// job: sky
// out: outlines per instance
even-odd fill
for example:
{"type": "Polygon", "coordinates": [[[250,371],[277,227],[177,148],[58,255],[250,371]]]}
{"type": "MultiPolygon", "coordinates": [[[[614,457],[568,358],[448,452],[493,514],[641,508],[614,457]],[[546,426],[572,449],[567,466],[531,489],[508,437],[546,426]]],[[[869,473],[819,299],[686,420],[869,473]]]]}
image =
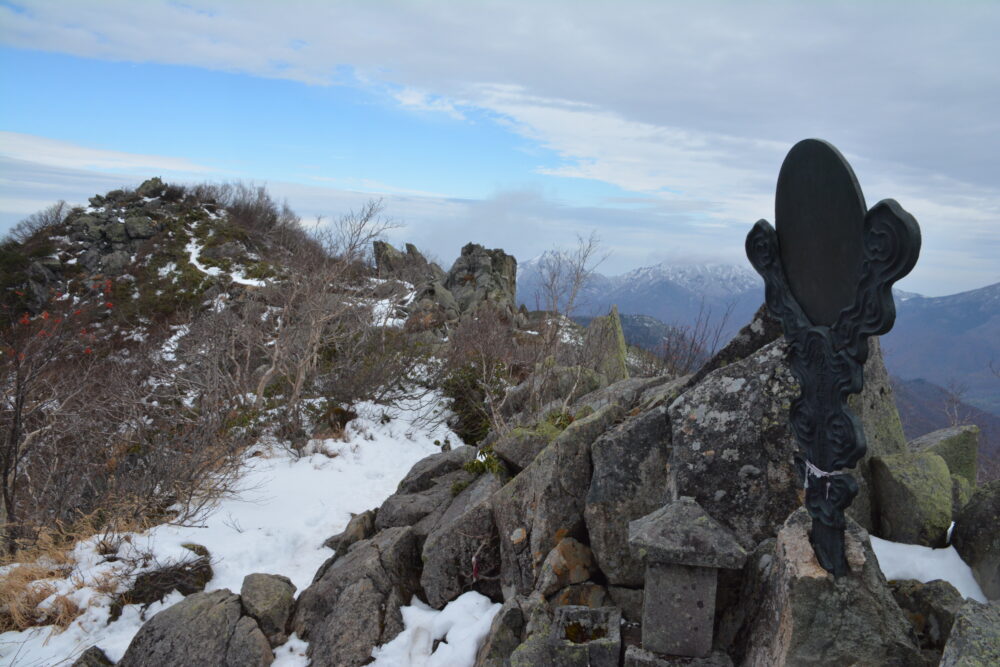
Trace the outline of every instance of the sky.
{"type": "Polygon", "coordinates": [[[398,227],[388,235],[393,243],[412,242],[447,267],[467,241],[503,248],[523,261],[550,249],[568,248],[594,231],[609,256],[599,271],[612,275],[654,263],[724,262],[748,266],[742,244],[754,221],[773,218],[775,182],[783,157],[797,140],[818,136],[835,144],[853,165],[869,205],[893,197],[920,222],[924,241],[920,262],[898,287],[933,297],[1000,283],[1000,1],[819,2],[521,1],[430,1],[94,0],[0,0],[0,231],[58,200],[83,204],[89,196],[157,176],[176,183],[241,181],[265,186],[307,221],[332,220],[376,197],[398,227]]]}

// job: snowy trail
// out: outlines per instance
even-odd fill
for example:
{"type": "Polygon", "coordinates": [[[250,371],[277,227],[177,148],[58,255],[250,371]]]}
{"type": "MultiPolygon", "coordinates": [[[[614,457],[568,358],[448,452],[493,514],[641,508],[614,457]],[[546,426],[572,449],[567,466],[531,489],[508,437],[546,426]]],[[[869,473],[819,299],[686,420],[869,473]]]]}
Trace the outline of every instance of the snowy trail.
{"type": "MultiPolygon", "coordinates": [[[[226,588],[239,593],[244,575],[259,572],[287,575],[297,587],[297,594],[310,584],[318,567],[334,553],[321,542],[344,529],[352,514],[376,507],[395,490],[400,480],[417,461],[440,450],[433,440],[460,442],[446,427],[425,428],[413,427],[417,411],[397,411],[396,417],[384,425],[381,420],[360,417],[348,425],[349,441],[329,440],[321,442],[324,452],[298,458],[278,446],[259,446],[251,452],[237,497],[225,499],[196,527],[162,525],[133,536],[118,549],[121,556],[148,551],[161,563],[191,558],[191,552],[180,545],[191,542],[205,546],[210,551],[214,575],[205,590],[226,588]]],[[[0,634],[0,664],[24,667],[70,665],[80,652],[96,643],[113,659],[118,661],[143,622],[138,605],[127,606],[119,620],[107,625],[111,598],[93,589],[103,574],[124,566],[120,563],[108,563],[96,550],[96,538],[78,544],[73,554],[77,563],[70,577],[52,582],[87,611],[73,622],[65,632],[53,635],[49,627],[0,634]]],[[[303,643],[293,640],[291,647],[298,651],[279,651],[280,664],[304,664],[303,643]]],[[[146,610],[146,619],[184,598],[176,592],[146,610]]],[[[377,415],[382,409],[368,404],[358,412],[377,415]]]]}

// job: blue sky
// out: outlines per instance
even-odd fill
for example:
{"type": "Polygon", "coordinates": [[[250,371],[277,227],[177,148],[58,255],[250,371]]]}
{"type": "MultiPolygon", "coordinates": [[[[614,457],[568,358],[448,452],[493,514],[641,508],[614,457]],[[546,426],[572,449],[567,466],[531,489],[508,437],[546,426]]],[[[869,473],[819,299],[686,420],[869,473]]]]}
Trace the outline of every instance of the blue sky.
{"type": "Polygon", "coordinates": [[[468,240],[506,249],[524,260],[596,230],[610,256],[602,270],[610,274],[661,261],[743,263],[742,240],[756,218],[773,218],[773,186],[783,155],[796,140],[813,135],[831,140],[851,159],[869,202],[894,197],[922,223],[925,252],[902,288],[937,296],[1000,281],[1000,49],[998,3],[894,2],[873,3],[587,2],[273,2],[210,0],[185,2],[33,0],[0,5],[0,228],[58,199],[82,203],[89,195],[156,175],[182,182],[241,180],[263,184],[305,218],[335,217],[375,196],[383,197],[387,214],[402,225],[389,240],[414,242],[448,264],[468,240]]]}

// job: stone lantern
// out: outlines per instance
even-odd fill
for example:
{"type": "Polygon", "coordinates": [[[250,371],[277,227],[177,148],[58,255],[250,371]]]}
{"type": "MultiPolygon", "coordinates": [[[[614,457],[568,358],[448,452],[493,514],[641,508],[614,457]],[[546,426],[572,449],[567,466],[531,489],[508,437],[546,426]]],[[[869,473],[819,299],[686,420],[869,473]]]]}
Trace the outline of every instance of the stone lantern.
{"type": "MultiPolygon", "coordinates": [[[[714,613],[718,568],[741,569],[748,556],[730,531],[707,514],[693,498],[681,497],[658,510],[629,524],[629,544],[634,554],[646,562],[645,586],[642,625],[642,648],[653,654],[702,658],[709,656],[712,648],[714,613]]],[[[632,664],[658,664],[635,659],[632,664]]]]}

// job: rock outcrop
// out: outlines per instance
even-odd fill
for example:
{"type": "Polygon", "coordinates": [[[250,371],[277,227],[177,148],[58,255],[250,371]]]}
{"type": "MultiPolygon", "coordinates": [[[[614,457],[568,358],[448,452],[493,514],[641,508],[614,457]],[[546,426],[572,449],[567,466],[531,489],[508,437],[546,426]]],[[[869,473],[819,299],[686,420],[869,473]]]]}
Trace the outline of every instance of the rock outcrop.
{"type": "Polygon", "coordinates": [[[996,480],[978,487],[971,499],[956,518],[952,539],[955,548],[965,561],[972,568],[973,574],[988,598],[992,600],[1000,600],[1000,480],[996,480]]]}
{"type": "Polygon", "coordinates": [[[968,599],[958,612],[947,644],[943,652],[940,667],[975,667],[1000,664],[1000,603],[985,604],[968,599]]]}
{"type": "Polygon", "coordinates": [[[282,644],[289,638],[285,631],[293,608],[295,586],[288,578],[281,575],[255,573],[246,576],[242,584],[240,595],[244,613],[254,619],[272,647],[282,644]]]}
{"type": "Polygon", "coordinates": [[[786,347],[783,341],[774,341],[747,358],[714,371],[672,403],[668,411],[672,434],[669,486],[670,499],[692,496],[708,513],[734,532],[744,548],[751,549],[763,539],[773,536],[787,517],[799,504],[799,477],[793,462],[797,447],[787,421],[788,407],[800,391],[785,362],[786,347]]]}
{"type": "Polygon", "coordinates": [[[314,667],[346,667],[365,664],[370,658],[372,649],[393,639],[403,628],[400,606],[409,604],[413,595],[420,591],[418,568],[420,555],[414,528],[407,526],[385,529],[369,540],[356,543],[346,554],[332,558],[319,570],[313,582],[297,599],[291,625],[292,630],[301,638],[310,641],[308,655],[314,667]]]}
{"type": "Polygon", "coordinates": [[[880,510],[880,535],[891,541],[935,547],[944,547],[952,517],[952,481],[948,467],[943,458],[931,452],[925,451],[915,454],[907,452],[883,457],[874,457],[871,462],[872,477],[880,510]]]}
{"type": "Polygon", "coordinates": [[[808,537],[811,521],[804,507],[791,515],[778,534],[773,557],[761,567],[767,571],[759,591],[760,608],[752,617],[747,635],[749,639],[744,665],[767,667],[775,665],[823,664],[920,665],[922,660],[910,627],[892,596],[872,550],[866,531],[850,520],[846,536],[846,551],[851,573],[838,579],[826,572],[815,558],[808,537]]]}
{"type": "Polygon", "coordinates": [[[243,615],[240,597],[224,589],[208,593],[197,593],[155,615],[143,625],[133,639],[118,667],[188,667],[192,665],[216,665],[222,667],[249,667],[270,665],[273,660],[271,648],[265,636],[253,618],[243,615]]]}
{"type": "Polygon", "coordinates": [[[945,460],[951,473],[965,479],[970,485],[975,486],[977,482],[978,466],[979,428],[973,425],[961,425],[938,430],[915,439],[908,443],[909,450],[915,452],[928,451],[939,455],[945,460]]]}
{"type": "Polygon", "coordinates": [[[387,242],[381,241],[373,241],[373,253],[377,274],[380,278],[401,280],[417,285],[427,282],[444,281],[446,274],[436,263],[428,261],[413,244],[407,243],[405,247],[405,253],[398,250],[387,242]]]}

